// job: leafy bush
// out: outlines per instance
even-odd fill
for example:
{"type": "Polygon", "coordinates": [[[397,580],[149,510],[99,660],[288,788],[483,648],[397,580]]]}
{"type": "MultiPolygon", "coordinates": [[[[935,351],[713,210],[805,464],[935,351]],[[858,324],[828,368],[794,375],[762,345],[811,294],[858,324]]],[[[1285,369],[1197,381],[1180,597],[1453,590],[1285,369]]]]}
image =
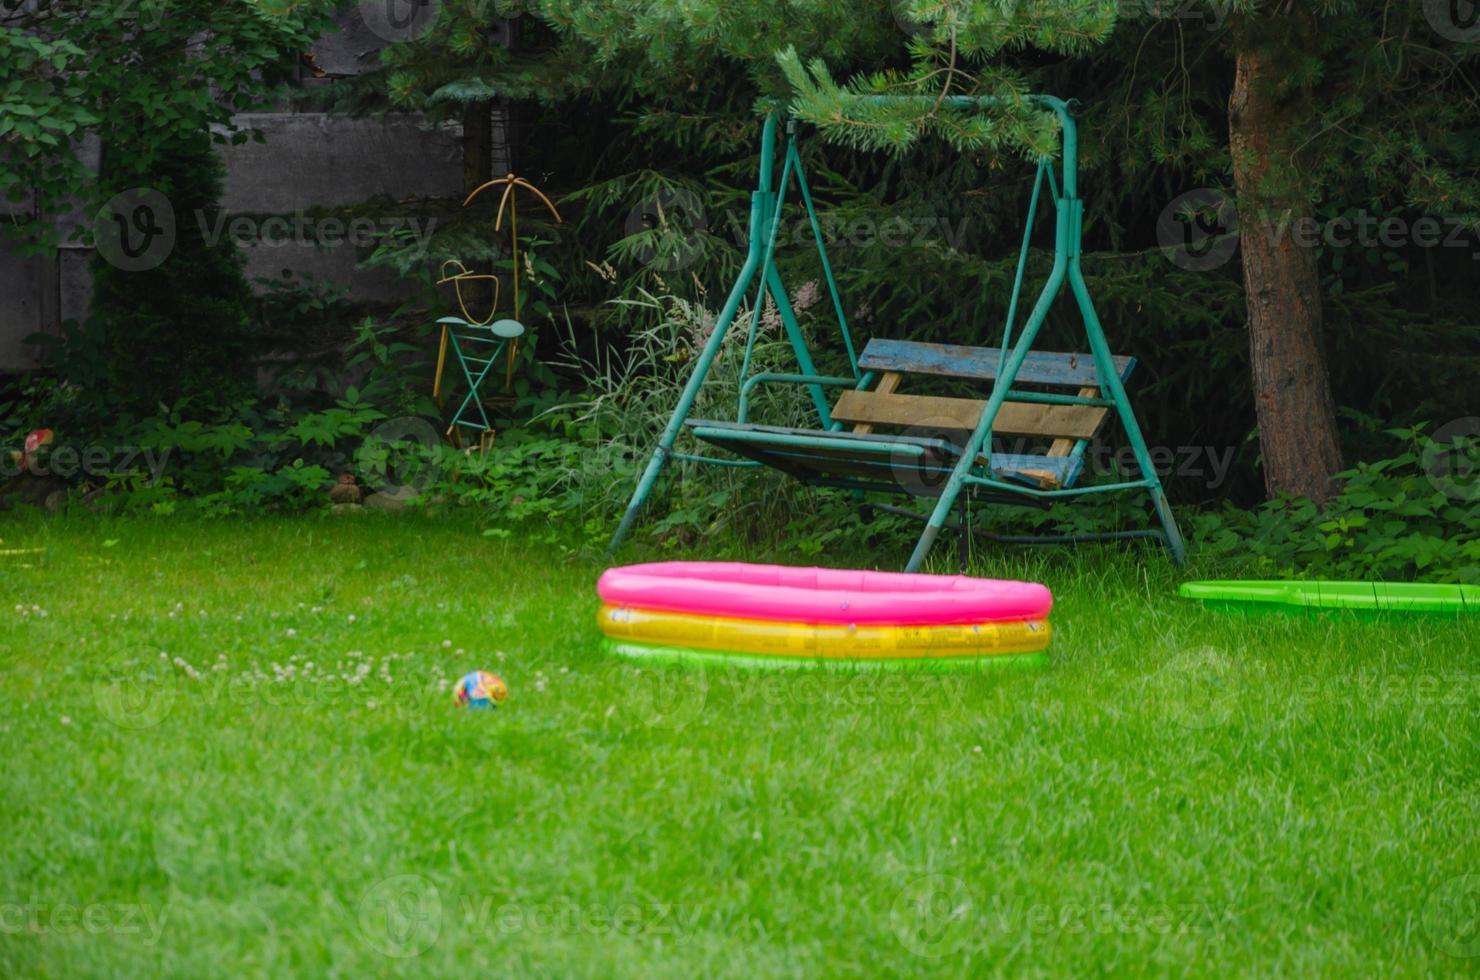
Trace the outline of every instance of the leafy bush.
{"type": "Polygon", "coordinates": [[[1480,485],[1462,482],[1480,472],[1480,440],[1459,439],[1445,445],[1434,442],[1418,426],[1387,431],[1410,444],[1408,450],[1390,459],[1360,464],[1340,475],[1345,489],[1323,512],[1306,499],[1281,499],[1248,512],[1230,508],[1193,517],[1192,533],[1202,555],[1245,565],[1250,575],[1393,580],[1419,579],[1438,582],[1480,582],[1480,485]]]}
{"type": "Polygon", "coordinates": [[[322,411],[292,415],[280,408],[264,412],[244,408],[219,421],[209,423],[183,417],[175,410],[150,418],[121,435],[145,450],[139,460],[161,460],[164,469],[153,474],[139,464],[104,476],[102,488],[124,509],[171,513],[182,507],[199,513],[218,515],[277,509],[299,510],[328,504],[325,492],[334,474],[354,468],[354,449],[371,435],[373,425],[386,416],[362,400],[359,392],[352,388],[338,402],[322,411]]]}
{"type": "MultiPolygon", "coordinates": [[[[144,271],[121,270],[100,255],[93,260],[93,317],[82,337],[99,346],[95,352],[61,347],[52,363],[63,375],[78,358],[102,369],[78,380],[87,388],[94,411],[146,415],[161,403],[172,404],[187,397],[219,406],[246,396],[252,383],[253,332],[250,320],[251,290],[243,272],[245,261],[230,239],[208,240],[204,222],[181,220],[173,252],[158,267],[144,271]]],[[[167,190],[178,215],[209,214],[214,219],[225,170],[207,135],[169,146],[157,170],[157,184],[167,190]]]]}

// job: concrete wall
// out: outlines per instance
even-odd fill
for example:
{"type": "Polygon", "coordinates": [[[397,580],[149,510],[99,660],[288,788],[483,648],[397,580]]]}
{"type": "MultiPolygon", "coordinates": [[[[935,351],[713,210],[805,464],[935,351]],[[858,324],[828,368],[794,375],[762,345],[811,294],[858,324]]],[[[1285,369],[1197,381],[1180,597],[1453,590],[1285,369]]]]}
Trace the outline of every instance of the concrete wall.
{"type": "Polygon", "coordinates": [[[370,252],[368,225],[341,228],[343,221],[315,219],[315,209],[347,207],[378,200],[376,232],[395,226],[425,228],[424,209],[410,204],[428,199],[456,198],[462,189],[461,131],[457,126],[429,126],[420,116],[406,115],[358,119],[322,113],[272,113],[240,117],[239,123],[262,131],[267,142],[225,147],[226,180],[222,204],[227,212],[254,217],[239,227],[245,233],[253,224],[262,232],[243,244],[249,277],[282,278],[285,273],[312,276],[350,289],[353,300],[391,303],[406,296],[406,286],[393,271],[355,269],[370,252]],[[267,215],[283,219],[269,224],[267,215]]]}
{"type": "Polygon", "coordinates": [[[20,257],[9,242],[0,241],[0,370],[27,369],[38,363],[40,351],[25,340],[31,335],[53,327],[54,316],[53,307],[58,297],[57,264],[55,260],[36,257],[20,257]]]}
{"type": "MultiPolygon", "coordinates": [[[[408,293],[395,273],[355,268],[369,253],[370,227],[346,228],[313,216],[314,209],[343,208],[374,202],[374,211],[405,226],[425,229],[424,204],[428,199],[456,200],[462,192],[461,129],[456,125],[432,125],[415,113],[361,119],[324,112],[287,110],[240,116],[240,126],[262,130],[267,142],[222,147],[226,173],[222,206],[241,221],[211,228],[236,238],[246,255],[248,278],[282,278],[286,271],[348,289],[351,301],[394,304],[408,293]]],[[[31,333],[57,330],[63,319],[83,319],[89,314],[91,249],[67,244],[56,259],[21,258],[0,243],[0,372],[38,367],[37,350],[23,341],[31,333]]],[[[340,17],[341,31],[318,42],[301,79],[305,87],[323,87],[377,67],[381,48],[423,28],[419,21],[392,24],[374,16],[382,5],[371,3],[348,8],[340,17]]],[[[495,174],[508,167],[502,112],[495,111],[495,174]]],[[[79,213],[50,218],[65,231],[91,217],[79,213]]],[[[490,27],[490,41],[507,44],[508,26],[498,22],[490,27]]],[[[99,148],[92,144],[83,150],[95,167],[99,148]]],[[[30,216],[28,206],[7,205],[9,212],[30,216]]],[[[200,221],[194,214],[176,214],[175,222],[200,221]]]]}
{"type": "MultiPolygon", "coordinates": [[[[75,208],[51,218],[62,242],[60,253],[53,257],[21,256],[12,242],[0,241],[0,371],[29,370],[41,364],[42,348],[26,340],[36,333],[57,334],[62,321],[86,310],[92,282],[86,266],[92,251],[67,241],[76,225],[84,219],[80,208],[75,208]]],[[[0,220],[36,220],[34,200],[0,204],[0,220]]],[[[89,136],[75,151],[84,165],[95,172],[100,162],[101,148],[97,139],[89,136]]]]}

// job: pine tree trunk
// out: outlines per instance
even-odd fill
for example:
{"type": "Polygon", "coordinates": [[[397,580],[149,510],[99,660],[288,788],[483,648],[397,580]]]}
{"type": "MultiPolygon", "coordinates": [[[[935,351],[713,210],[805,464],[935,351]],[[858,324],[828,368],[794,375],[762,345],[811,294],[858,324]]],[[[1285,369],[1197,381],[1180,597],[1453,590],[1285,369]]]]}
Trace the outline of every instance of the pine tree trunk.
{"type": "Polygon", "coordinates": [[[1249,321],[1252,378],[1267,493],[1272,497],[1282,493],[1308,497],[1323,504],[1339,490],[1332,475],[1341,469],[1341,458],[1323,341],[1323,312],[1316,250],[1297,241],[1296,231],[1311,212],[1299,189],[1292,153],[1304,137],[1309,106],[1299,97],[1278,92],[1282,69],[1267,47],[1243,43],[1236,56],[1236,78],[1229,108],[1234,177],[1238,194],[1240,242],[1249,321]]]}

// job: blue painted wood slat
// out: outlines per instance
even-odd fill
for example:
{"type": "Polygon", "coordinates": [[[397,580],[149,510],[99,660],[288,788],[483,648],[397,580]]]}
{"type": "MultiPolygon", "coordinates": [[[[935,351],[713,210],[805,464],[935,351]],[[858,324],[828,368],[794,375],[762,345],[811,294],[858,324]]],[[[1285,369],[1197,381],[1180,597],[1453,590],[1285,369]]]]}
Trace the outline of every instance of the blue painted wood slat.
{"type": "MultiPolygon", "coordinates": [[[[987,381],[995,379],[1000,357],[1000,349],[904,341],[876,338],[870,340],[859,362],[861,368],[871,371],[929,375],[987,381]]],[[[1098,375],[1091,355],[1042,351],[1029,351],[1016,380],[1023,383],[1079,388],[1099,385],[1098,375]]],[[[1113,360],[1124,381],[1135,367],[1135,357],[1115,356],[1113,360]]]]}

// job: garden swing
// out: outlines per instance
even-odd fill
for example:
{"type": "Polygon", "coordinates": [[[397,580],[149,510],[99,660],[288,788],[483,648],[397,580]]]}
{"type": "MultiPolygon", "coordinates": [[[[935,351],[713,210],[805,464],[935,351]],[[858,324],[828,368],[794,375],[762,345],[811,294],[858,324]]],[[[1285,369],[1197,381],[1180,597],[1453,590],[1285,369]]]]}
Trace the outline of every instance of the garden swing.
{"type": "MultiPolygon", "coordinates": [[[[769,466],[811,485],[934,499],[929,514],[898,506],[872,505],[926,524],[905,570],[919,571],[943,527],[956,532],[965,558],[968,498],[1045,507],[1057,500],[1096,493],[1142,490],[1150,494],[1161,528],[1070,535],[990,536],[1003,543],[1059,543],[1144,537],[1162,541],[1176,565],[1184,562],[1184,544],[1123,387],[1136,362],[1111,354],[1081,271],[1082,202],[1078,196],[1076,127],[1069,103],[1052,96],[1028,96],[1031,107],[1056,114],[1062,133],[1061,179],[1047,157],[1039,163],[1001,343],[998,347],[959,346],[874,338],[856,354],[797,145],[795,120],[790,121],[779,190],[771,186],[779,117],[774,111],[764,120],[757,190],[752,194],[747,258],[634,493],[611,545],[615,550],[629,532],[668,460],[746,467],[769,466]],[[774,259],[787,189],[794,175],[808,217],[851,371],[849,376],[819,376],[774,259]],[[758,283],[746,340],[737,418],[733,421],[692,420],[688,415],[752,283],[758,283]],[[1141,476],[1110,483],[1080,485],[1086,449],[1113,411],[1120,418],[1141,476]],[[818,429],[785,428],[748,422],[751,394],[762,384],[804,385],[821,423],[818,429]],[[1045,184],[1054,213],[1054,264],[1015,341],[1013,336],[1034,223],[1045,184]],[[1080,311],[1089,354],[1034,351],[1033,344],[1066,280],[1080,311]],[[798,373],[752,372],[751,363],[766,292],[772,298],[797,361],[798,373]],[[984,400],[899,393],[906,378],[923,377],[992,385],[984,400]],[[992,452],[994,434],[1053,440],[1043,456],[992,452]],[[742,459],[675,452],[676,439],[686,426],[700,440],[742,459]],[[829,405],[823,388],[843,388],[837,403],[829,405]]],[[[996,98],[949,97],[943,103],[962,108],[1001,104],[996,98]]]]}

